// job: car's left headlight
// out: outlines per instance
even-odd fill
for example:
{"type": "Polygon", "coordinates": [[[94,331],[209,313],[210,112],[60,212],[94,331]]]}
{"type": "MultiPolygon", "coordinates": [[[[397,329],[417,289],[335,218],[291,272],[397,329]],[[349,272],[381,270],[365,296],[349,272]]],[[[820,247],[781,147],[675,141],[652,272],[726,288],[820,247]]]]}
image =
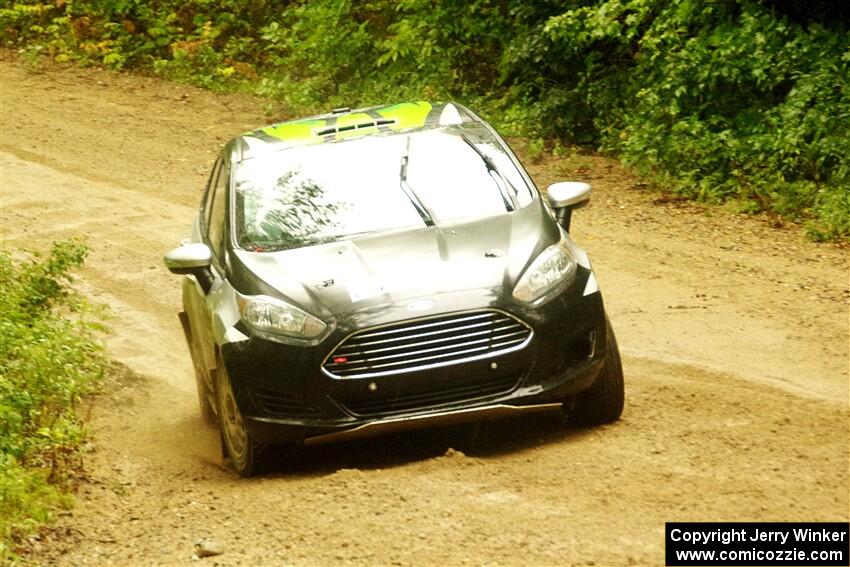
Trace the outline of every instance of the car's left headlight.
{"type": "Polygon", "coordinates": [[[513,297],[518,300],[529,303],[537,301],[556,289],[567,285],[572,279],[576,272],[576,260],[566,241],[565,239],[558,243],[550,246],[543,250],[528,267],[518,281],[513,291],[513,297]]]}
{"type": "Polygon", "coordinates": [[[323,335],[327,329],[327,324],[314,316],[292,305],[268,296],[241,296],[237,299],[242,319],[248,326],[262,335],[270,336],[270,338],[290,338],[299,341],[314,341],[323,335]]]}

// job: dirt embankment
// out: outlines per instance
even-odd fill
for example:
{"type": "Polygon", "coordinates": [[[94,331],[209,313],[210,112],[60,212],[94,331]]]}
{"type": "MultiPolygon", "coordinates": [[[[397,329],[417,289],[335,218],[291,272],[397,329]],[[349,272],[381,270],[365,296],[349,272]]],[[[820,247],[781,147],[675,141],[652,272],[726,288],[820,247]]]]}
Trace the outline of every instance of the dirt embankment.
{"type": "Polygon", "coordinates": [[[35,543],[35,560],[60,565],[187,564],[196,539],[210,536],[225,546],[225,554],[205,561],[221,565],[254,564],[662,564],[665,520],[848,520],[848,256],[845,248],[807,243],[798,230],[773,230],[760,221],[720,209],[660,200],[613,161],[579,154],[530,166],[538,185],[565,178],[583,178],[595,184],[594,204],[576,214],[574,236],[591,253],[625,357],[628,407],[622,422],[595,430],[564,430],[550,417],[415,433],[311,449],[296,462],[255,480],[240,480],[221,466],[216,432],[203,424],[196,409],[191,368],[176,317],[179,306],[178,282],[161,267],[161,255],[184,236],[214,154],[226,137],[274,119],[261,112],[266,102],[239,96],[223,96],[145,78],[79,70],[30,71],[9,59],[2,61],[2,245],[38,249],[57,238],[83,234],[93,251],[81,282],[87,294],[113,308],[109,353],[128,368],[96,405],[88,483],[82,487],[77,507],[59,521],[61,536],[35,543]]]}

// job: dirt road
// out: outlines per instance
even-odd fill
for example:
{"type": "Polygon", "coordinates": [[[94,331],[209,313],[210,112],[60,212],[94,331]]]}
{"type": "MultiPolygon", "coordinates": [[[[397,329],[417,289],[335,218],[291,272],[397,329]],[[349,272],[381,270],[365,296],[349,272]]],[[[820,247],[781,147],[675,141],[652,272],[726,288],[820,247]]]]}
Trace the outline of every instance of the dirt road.
{"type": "Polygon", "coordinates": [[[200,561],[220,565],[436,564],[585,565],[663,564],[664,521],[848,520],[848,249],[806,242],[798,229],[777,230],[727,210],[666,201],[645,190],[616,163],[603,158],[573,155],[532,165],[531,172],[540,186],[562,178],[582,178],[595,184],[594,204],[576,214],[574,236],[591,254],[622,349],[627,380],[627,409],[621,422],[594,430],[565,430],[551,417],[430,431],[310,449],[300,459],[257,479],[241,480],[222,467],[216,432],[202,423],[196,408],[192,371],[176,317],[179,307],[178,280],[163,269],[160,257],[184,236],[214,154],[226,137],[283,116],[264,114],[265,101],[239,96],[223,96],[145,78],[79,70],[32,71],[6,57],[2,64],[2,218],[3,246],[44,250],[54,239],[83,234],[92,251],[80,283],[85,293],[113,309],[108,353],[127,367],[96,405],[88,466],[90,481],[82,486],[76,508],[60,519],[58,534],[35,546],[35,559],[48,565],[189,565],[193,542],[205,536],[224,544],[226,554],[200,561]]]}

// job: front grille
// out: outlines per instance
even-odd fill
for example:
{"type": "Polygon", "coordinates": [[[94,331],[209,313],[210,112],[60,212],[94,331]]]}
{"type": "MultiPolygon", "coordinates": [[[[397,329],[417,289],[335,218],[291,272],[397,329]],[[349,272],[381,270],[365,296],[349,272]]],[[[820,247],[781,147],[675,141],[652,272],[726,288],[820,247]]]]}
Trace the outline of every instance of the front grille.
{"type": "Polygon", "coordinates": [[[511,375],[492,379],[483,379],[471,384],[451,385],[411,394],[397,395],[390,398],[370,397],[365,399],[342,401],[346,409],[355,414],[364,416],[380,414],[388,414],[415,409],[421,409],[460,401],[469,402],[504,394],[514,389],[521,375],[511,375]]]}
{"type": "Polygon", "coordinates": [[[321,415],[320,409],[306,402],[299,396],[293,393],[287,392],[276,392],[260,390],[252,394],[255,404],[259,409],[265,413],[280,417],[307,418],[321,415]]]}
{"type": "Polygon", "coordinates": [[[339,344],[323,363],[323,370],[331,376],[337,378],[371,377],[408,372],[486,358],[524,348],[531,339],[532,331],[529,326],[507,313],[493,310],[451,314],[405,321],[355,332],[339,344]]]}

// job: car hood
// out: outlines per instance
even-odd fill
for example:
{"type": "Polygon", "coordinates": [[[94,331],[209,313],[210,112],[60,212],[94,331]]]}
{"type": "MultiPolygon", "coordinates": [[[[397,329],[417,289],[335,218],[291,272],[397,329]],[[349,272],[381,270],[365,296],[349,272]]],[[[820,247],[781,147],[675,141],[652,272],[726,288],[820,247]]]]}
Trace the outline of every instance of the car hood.
{"type": "Polygon", "coordinates": [[[358,312],[397,310],[418,315],[489,305],[497,302],[506,291],[510,294],[517,279],[531,259],[541,250],[559,239],[558,228],[539,202],[535,202],[524,209],[478,220],[417,229],[364,235],[331,243],[269,253],[259,253],[237,250],[234,266],[236,287],[245,293],[262,293],[280,296],[323,318],[344,316],[358,312]]]}

